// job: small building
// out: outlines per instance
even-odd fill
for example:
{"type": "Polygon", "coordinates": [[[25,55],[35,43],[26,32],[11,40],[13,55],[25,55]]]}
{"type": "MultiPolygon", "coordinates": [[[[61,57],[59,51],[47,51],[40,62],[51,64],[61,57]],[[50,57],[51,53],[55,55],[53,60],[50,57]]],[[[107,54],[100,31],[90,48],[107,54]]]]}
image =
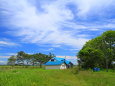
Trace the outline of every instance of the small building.
{"type": "Polygon", "coordinates": [[[56,57],[55,57],[51,59],[45,64],[45,69],[64,69],[73,68],[73,63],[70,63],[72,62],[65,60],[67,59],[56,57]]]}

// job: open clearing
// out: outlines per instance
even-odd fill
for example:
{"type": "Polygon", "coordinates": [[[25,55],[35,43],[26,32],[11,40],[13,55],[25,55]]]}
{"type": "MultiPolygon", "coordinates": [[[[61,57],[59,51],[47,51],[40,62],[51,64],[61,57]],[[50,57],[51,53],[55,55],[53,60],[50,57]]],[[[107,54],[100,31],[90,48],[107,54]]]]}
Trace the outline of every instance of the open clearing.
{"type": "Polygon", "coordinates": [[[115,72],[112,71],[107,73],[108,72],[103,71],[99,72],[94,72],[90,70],[91,71],[81,71],[77,73],[74,72],[76,71],[72,69],[64,70],[48,70],[37,68],[17,68],[19,69],[14,68],[16,69],[11,69],[7,70],[3,69],[0,70],[0,86],[115,86],[115,72]]]}

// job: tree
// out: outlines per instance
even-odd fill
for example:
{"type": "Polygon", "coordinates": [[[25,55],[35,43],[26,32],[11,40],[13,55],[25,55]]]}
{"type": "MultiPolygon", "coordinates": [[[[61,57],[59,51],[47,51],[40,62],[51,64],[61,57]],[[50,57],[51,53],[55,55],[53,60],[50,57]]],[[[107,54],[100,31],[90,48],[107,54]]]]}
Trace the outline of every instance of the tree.
{"type": "Polygon", "coordinates": [[[34,53],[33,55],[29,55],[31,56],[30,58],[30,62],[34,67],[35,63],[36,65],[38,61],[37,62],[37,57],[34,53]]]}
{"type": "Polygon", "coordinates": [[[107,52],[106,55],[107,53],[106,59],[109,67],[112,67],[112,64],[111,64],[114,59],[115,62],[115,51],[114,53],[115,47],[115,31],[110,30],[105,32],[104,31],[103,35],[102,35],[106,44],[106,48],[107,46],[105,53],[107,50],[107,52]]]}
{"type": "Polygon", "coordinates": [[[52,58],[56,56],[50,52],[49,53],[49,57],[52,58]]]}
{"type": "Polygon", "coordinates": [[[14,66],[16,61],[16,57],[13,55],[9,58],[8,59],[8,63],[7,64],[12,66],[13,67],[14,66]]]}
{"type": "Polygon", "coordinates": [[[81,62],[78,58],[78,62],[77,60],[79,69],[80,71],[81,66],[81,62]]]}
{"type": "Polygon", "coordinates": [[[101,51],[97,49],[90,48],[86,48],[84,49],[79,51],[78,57],[81,57],[80,60],[82,64],[82,67],[85,68],[89,68],[98,67],[96,66],[102,67],[103,65],[101,64],[104,64],[103,58],[104,60],[104,56],[102,52],[103,51],[101,51]]]}
{"type": "Polygon", "coordinates": [[[103,34],[91,40],[90,40],[87,42],[86,43],[78,53],[78,55],[77,55],[80,60],[82,67],[87,68],[91,68],[98,65],[100,67],[105,68],[105,63],[107,63],[106,65],[110,68],[112,68],[112,61],[115,61],[115,31],[110,30],[103,33],[103,34]]]}
{"type": "Polygon", "coordinates": [[[24,59],[27,65],[29,65],[30,61],[31,63],[32,55],[30,55],[26,53],[24,55],[24,59]]]}
{"type": "Polygon", "coordinates": [[[20,64],[24,65],[25,55],[26,54],[22,51],[21,51],[17,53],[17,63],[20,64]]]}
{"type": "Polygon", "coordinates": [[[50,53],[49,54],[49,55],[44,54],[40,53],[36,53],[32,55],[25,53],[22,51],[21,51],[17,53],[17,61],[18,65],[22,64],[23,66],[25,61],[27,65],[34,65],[32,66],[39,64],[40,64],[40,67],[42,67],[42,64],[46,63],[48,60],[54,57],[55,57],[55,55],[50,53]]]}
{"type": "Polygon", "coordinates": [[[37,53],[35,54],[34,55],[34,56],[37,62],[39,62],[40,66],[40,68],[42,68],[42,64],[46,63],[48,60],[52,58],[52,57],[49,56],[41,53],[37,53]]]}

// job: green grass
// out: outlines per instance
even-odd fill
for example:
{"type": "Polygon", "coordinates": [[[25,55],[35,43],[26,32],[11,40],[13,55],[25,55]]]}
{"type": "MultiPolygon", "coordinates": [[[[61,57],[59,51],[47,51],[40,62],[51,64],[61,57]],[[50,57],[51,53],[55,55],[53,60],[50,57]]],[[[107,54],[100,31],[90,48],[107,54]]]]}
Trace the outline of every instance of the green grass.
{"type": "Polygon", "coordinates": [[[74,70],[46,70],[43,68],[44,69],[36,68],[31,68],[33,67],[25,68],[16,68],[12,69],[6,66],[6,68],[4,67],[3,66],[0,70],[0,86],[115,86],[115,72],[112,71],[107,73],[108,72],[102,71],[98,72],[86,71],[80,71],[77,73],[76,74],[74,70]]]}

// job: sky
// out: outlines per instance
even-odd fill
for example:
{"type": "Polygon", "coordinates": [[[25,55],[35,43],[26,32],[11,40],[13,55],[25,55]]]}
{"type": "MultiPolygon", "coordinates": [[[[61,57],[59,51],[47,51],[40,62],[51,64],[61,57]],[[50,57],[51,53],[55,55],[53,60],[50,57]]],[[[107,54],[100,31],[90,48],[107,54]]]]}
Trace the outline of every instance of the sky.
{"type": "Polygon", "coordinates": [[[110,30],[115,30],[115,0],[0,0],[0,64],[4,64],[7,63],[7,59],[12,55],[16,55],[16,53],[20,51],[24,51],[26,53],[31,53],[29,54],[36,53],[42,53],[47,54],[50,52],[54,53],[57,56],[70,56],[71,61],[75,61],[75,57],[79,51],[87,41],[100,35],[105,31],[110,30]]]}

